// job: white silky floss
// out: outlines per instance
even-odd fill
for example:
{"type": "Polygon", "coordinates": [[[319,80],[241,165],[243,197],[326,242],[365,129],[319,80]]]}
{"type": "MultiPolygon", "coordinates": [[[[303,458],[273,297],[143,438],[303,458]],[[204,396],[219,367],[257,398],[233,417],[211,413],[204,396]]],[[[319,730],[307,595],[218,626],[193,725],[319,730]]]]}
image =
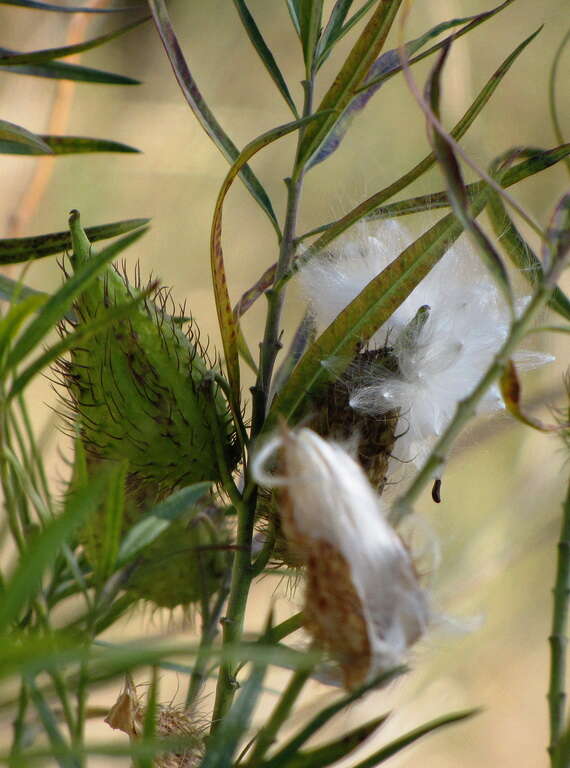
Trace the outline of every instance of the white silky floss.
{"type": "MultiPolygon", "coordinates": [[[[404,434],[397,441],[393,454],[399,459],[421,465],[437,439],[452,419],[457,403],[473,390],[508,334],[510,316],[508,308],[494,281],[479,257],[464,242],[453,246],[370,340],[370,349],[392,346],[400,370],[397,374],[375,365],[357,381],[346,379],[351,391],[350,404],[353,409],[372,415],[400,408],[399,432],[404,434]],[[411,344],[402,333],[422,306],[430,307],[428,317],[411,344]]],[[[298,273],[301,287],[309,302],[319,330],[324,330],[361,290],[413,241],[409,233],[392,219],[381,223],[361,223],[333,244],[328,253],[314,258],[298,273]]],[[[554,357],[535,352],[519,352],[513,357],[521,369],[528,369],[552,361],[554,357]]],[[[488,413],[504,407],[498,388],[494,385],[479,404],[478,413],[488,413]]]]}
{"type": "Polygon", "coordinates": [[[365,623],[370,657],[367,672],[368,678],[391,668],[401,661],[407,650],[425,631],[430,617],[427,594],[420,586],[410,555],[400,538],[386,520],[384,503],[374,490],[360,466],[340,445],[325,440],[310,429],[304,428],[294,432],[284,428],[281,435],[268,443],[254,458],[252,472],[256,480],[267,487],[285,487],[290,503],[282,515],[286,534],[292,538],[301,536],[303,548],[308,552],[309,583],[311,568],[319,569],[314,553],[318,550],[315,542],[324,541],[345,560],[349,567],[351,581],[361,606],[345,605],[341,583],[326,584],[326,594],[312,597],[312,621],[323,622],[333,654],[335,637],[339,637],[351,626],[350,615],[353,610],[362,615],[365,623]],[[332,629],[326,625],[327,617],[318,615],[321,603],[330,606],[335,600],[340,601],[338,609],[347,615],[343,625],[332,629]],[[282,475],[268,474],[264,468],[276,450],[280,450],[282,475]],[[291,514],[293,526],[288,529],[286,515],[291,514]]]}

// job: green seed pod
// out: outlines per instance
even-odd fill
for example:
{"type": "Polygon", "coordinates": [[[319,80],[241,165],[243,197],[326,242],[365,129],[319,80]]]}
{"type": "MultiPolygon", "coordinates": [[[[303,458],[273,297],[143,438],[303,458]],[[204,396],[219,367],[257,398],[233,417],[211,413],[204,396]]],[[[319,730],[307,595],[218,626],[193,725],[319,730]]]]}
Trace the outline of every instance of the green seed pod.
{"type": "Polygon", "coordinates": [[[216,508],[196,512],[195,507],[170,525],[168,529],[146,548],[129,578],[127,586],[128,590],[160,607],[172,608],[197,603],[208,598],[218,590],[229,568],[226,535],[223,516],[216,508]]]}
{"type": "MultiPolygon", "coordinates": [[[[229,466],[234,466],[236,455],[234,435],[226,403],[220,390],[211,384],[217,368],[209,361],[193,329],[185,334],[181,328],[182,321],[167,312],[170,293],[158,288],[151,299],[144,296],[133,308],[127,319],[90,336],[71,351],[70,360],[58,364],[68,393],[68,401],[74,420],[79,419],[81,437],[90,458],[117,461],[128,460],[131,485],[149,485],[150,496],[163,497],[177,487],[203,480],[220,480],[212,429],[212,419],[217,423],[216,431],[224,442],[222,446],[229,466]]],[[[112,308],[141,296],[140,286],[131,286],[126,277],[110,267],[77,298],[74,306],[75,320],[70,325],[77,327],[102,318],[112,308]]],[[[70,218],[74,251],[72,264],[75,270],[90,257],[91,247],[75,215],[70,218]]],[[[68,332],[69,324],[61,332],[68,332]]]]}

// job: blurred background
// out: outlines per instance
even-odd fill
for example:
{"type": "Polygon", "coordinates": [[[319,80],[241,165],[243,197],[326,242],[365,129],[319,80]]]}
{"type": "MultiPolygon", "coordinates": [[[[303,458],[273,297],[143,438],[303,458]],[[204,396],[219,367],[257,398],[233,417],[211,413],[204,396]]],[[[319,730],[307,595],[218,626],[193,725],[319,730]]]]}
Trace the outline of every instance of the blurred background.
{"type": "MultiPolygon", "coordinates": [[[[392,761],[391,765],[442,768],[500,765],[504,768],[546,765],[548,642],[560,506],[568,476],[567,456],[556,438],[538,434],[502,416],[475,424],[459,442],[444,480],[442,505],[424,501],[420,513],[440,543],[442,565],[431,577],[441,622],[413,652],[413,672],[405,680],[353,707],[342,728],[390,709],[395,713],[374,740],[374,746],[447,711],[481,705],[480,716],[428,738],[392,761]]],[[[81,56],[83,64],[140,78],[142,85],[127,87],[79,84],[62,88],[52,81],[0,72],[1,116],[38,133],[50,133],[50,119],[58,121],[60,133],[115,139],[139,148],[141,155],[83,155],[52,160],[0,156],[0,226],[3,236],[24,236],[66,229],[68,210],[79,208],[85,226],[142,216],[152,217],[152,230],[126,255],[131,266],[139,259],[142,274],[155,273],[180,301],[186,300],[203,333],[220,346],[209,276],[209,228],[215,200],[228,166],[196,122],[179,91],[154,28],[149,23],[110,44],[81,56]]],[[[444,75],[443,118],[448,127],[455,123],[499,64],[525,38],[543,24],[542,33],[520,57],[461,144],[485,168],[496,155],[517,144],[549,148],[557,145],[548,116],[547,84],[552,58],[568,25],[568,0],[520,0],[454,45],[444,75]]],[[[408,170],[429,151],[424,122],[400,75],[390,80],[355,120],[339,151],[307,176],[299,223],[302,232],[334,219],[408,170]]],[[[193,73],[210,107],[238,147],[291,116],[253,50],[230,0],[172,1],[169,9],[193,73]]],[[[276,257],[275,237],[267,220],[240,184],[234,184],[224,211],[224,250],[233,302],[276,257]]],[[[23,51],[64,45],[70,34],[97,35],[118,25],[118,18],[89,17],[87,29],[70,31],[71,16],[1,6],[0,45],[23,51]]],[[[302,55],[283,0],[250,0],[249,5],[297,100],[301,103],[302,55]]],[[[558,361],[524,378],[525,394],[537,413],[548,417],[547,406],[564,404],[562,375],[569,361],[565,336],[538,336],[531,343],[556,354],[558,361]]],[[[568,182],[567,170],[561,164],[510,190],[543,226],[568,182]]],[[[260,153],[251,163],[282,216],[285,195],[284,179],[291,171],[295,139],[288,136],[260,153]]],[[[479,0],[416,0],[404,32],[409,40],[441,21],[486,11],[493,4],[479,0]]],[[[260,627],[272,602],[280,619],[297,610],[302,599],[275,577],[267,577],[259,586],[248,621],[252,631],[260,627]]],[[[130,617],[106,638],[156,634],[192,636],[193,629],[178,616],[145,611],[130,617]]],[[[56,398],[47,381],[39,378],[28,392],[38,430],[51,429],[56,398]]],[[[61,274],[53,257],[34,264],[26,274],[26,283],[47,291],[61,283],[61,274]]],[[[563,127],[570,136],[570,93],[567,88],[570,52],[562,56],[557,94],[563,127]]],[[[60,493],[66,439],[54,429],[46,449],[52,453],[51,479],[60,493]]],[[[318,95],[328,87],[355,37],[348,36],[320,72],[318,95]]],[[[308,686],[295,723],[335,692],[315,682],[308,686]]],[[[256,351],[264,301],[244,318],[243,327],[252,349],[256,351]]],[[[400,197],[438,191],[444,186],[437,167],[400,197]]],[[[290,331],[304,306],[292,285],[285,321],[290,331]]],[[[161,698],[175,698],[185,681],[164,674],[161,698]]],[[[97,691],[91,704],[110,708],[120,690],[97,691]]],[[[402,221],[415,232],[422,232],[436,217],[424,215],[402,221]]],[[[268,687],[278,690],[288,674],[279,670],[269,674],[268,687]]],[[[424,83],[432,58],[412,70],[419,84],[424,83]]],[[[114,736],[99,720],[92,733],[108,740],[114,736]]],[[[273,694],[269,691],[258,716],[265,712],[273,694]]],[[[212,704],[211,691],[205,692],[204,710],[212,704]]]]}

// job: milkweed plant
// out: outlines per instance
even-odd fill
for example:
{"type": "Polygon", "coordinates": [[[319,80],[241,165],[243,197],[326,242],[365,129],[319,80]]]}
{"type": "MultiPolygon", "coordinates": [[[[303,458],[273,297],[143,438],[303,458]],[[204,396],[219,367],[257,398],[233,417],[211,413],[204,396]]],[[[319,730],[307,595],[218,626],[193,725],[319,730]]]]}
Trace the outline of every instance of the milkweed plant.
{"type": "MultiPolygon", "coordinates": [[[[304,71],[302,104],[298,103],[246,0],[234,0],[235,14],[292,117],[238,148],[207,104],[176,35],[165,0],[124,8],[97,1],[78,7],[33,0],[2,0],[1,6],[20,6],[35,14],[124,13],[136,18],[111,33],[29,53],[0,48],[1,73],[120,85],[134,83],[124,76],[64,61],[146,23],[153,26],[190,111],[229,163],[211,217],[210,266],[221,344],[217,350],[205,337],[191,303],[136,266],[136,244],[149,226],[145,218],[95,225],[73,209],[67,231],[0,240],[2,313],[0,321],[0,465],[3,496],[0,651],[2,731],[0,761],[10,766],[84,766],[95,756],[145,766],[276,768],[381,765],[428,734],[476,715],[477,708],[442,714],[393,740],[383,737],[384,711],[345,734],[311,743],[330,720],[381,687],[388,701],[397,679],[414,673],[413,647],[443,622],[446,612],[429,585],[437,557],[426,570],[415,545],[414,528],[425,530],[415,506],[426,492],[436,504],[446,492],[445,469],[457,436],[477,416],[505,411],[531,429],[555,433],[569,449],[568,403],[558,403],[547,425],[522,406],[523,371],[551,363],[552,355],[537,351],[535,336],[570,333],[570,301],[558,284],[570,255],[570,193],[552,201],[549,220],[538,222],[512,197],[510,187],[570,158],[556,106],[556,86],[565,39],[553,55],[550,104],[556,147],[509,146],[484,169],[467,154],[460,141],[528,47],[540,45],[540,30],[533,30],[503,61],[496,50],[486,83],[454,127],[446,126],[440,113],[447,56],[463,37],[507,10],[515,0],[466,18],[447,19],[410,41],[405,30],[412,3],[405,0],[285,0],[304,71]],[[338,151],[353,120],[366,121],[366,105],[390,78],[403,78],[427,131],[429,151],[423,159],[336,219],[305,233],[299,226],[304,178],[338,151]],[[232,185],[241,181],[276,233],[274,255],[259,265],[259,279],[240,298],[226,279],[223,215],[232,185]],[[64,488],[55,493],[25,401],[28,384],[42,374],[55,384],[61,454],[67,463],[64,488]],[[184,610],[196,627],[198,639],[106,641],[101,636],[139,606],[184,610]],[[284,210],[277,210],[249,160],[289,133],[295,136],[284,210]],[[277,571],[298,611],[279,623],[270,610],[259,633],[246,632],[245,615],[260,580],[277,571]],[[14,277],[9,267],[57,254],[62,285],[49,295],[14,277]],[[443,187],[409,199],[405,189],[436,165],[443,187]],[[331,694],[308,712],[298,706],[305,684],[315,679],[331,694]],[[289,679],[258,715],[270,668],[283,667],[289,679]],[[185,688],[179,704],[161,694],[161,675],[174,669],[185,688]],[[295,327],[283,327],[291,283],[306,307],[295,327]],[[240,320],[258,300],[266,309],[257,337],[245,333],[240,320]],[[403,218],[431,211],[431,225],[419,236],[410,234],[403,218]],[[323,65],[342,40],[348,55],[333,76],[323,65]],[[94,742],[86,723],[95,717],[109,738],[94,742]],[[105,684],[109,706],[94,707],[91,695],[105,684]],[[430,58],[427,80],[419,83],[415,63],[430,58]],[[204,697],[205,681],[214,681],[215,694],[204,697]]],[[[548,756],[553,767],[570,766],[570,746],[565,689],[567,608],[570,585],[570,494],[563,505],[550,640],[548,756]]],[[[32,155],[133,151],[114,140],[39,134],[0,120],[0,153],[32,155]]]]}

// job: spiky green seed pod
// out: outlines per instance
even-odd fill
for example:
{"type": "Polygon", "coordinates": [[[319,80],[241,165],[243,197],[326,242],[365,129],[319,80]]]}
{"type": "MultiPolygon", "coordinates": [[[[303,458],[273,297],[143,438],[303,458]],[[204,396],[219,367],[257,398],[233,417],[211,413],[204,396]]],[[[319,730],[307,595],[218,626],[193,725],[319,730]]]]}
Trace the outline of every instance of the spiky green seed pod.
{"type": "MultiPolygon", "coordinates": [[[[218,388],[211,385],[215,368],[200,345],[195,332],[183,333],[180,321],[167,312],[168,292],[161,288],[154,293],[153,300],[145,296],[134,308],[127,319],[91,336],[79,346],[71,349],[71,359],[60,364],[69,396],[69,405],[79,419],[82,440],[89,455],[96,459],[129,461],[130,480],[151,486],[151,494],[161,498],[175,488],[203,480],[219,480],[219,474],[212,427],[213,419],[230,467],[235,461],[233,432],[225,400],[218,388]]],[[[111,266],[79,296],[74,307],[77,326],[103,317],[110,308],[141,296],[140,286],[131,286],[126,277],[111,266]]],[[[90,257],[91,247],[75,212],[70,219],[73,247],[72,264],[75,270],[90,257]]]]}
{"type": "Polygon", "coordinates": [[[196,509],[191,509],[188,513],[172,523],[167,530],[145,549],[128,581],[127,589],[141,598],[161,607],[171,608],[197,603],[208,598],[218,590],[229,569],[227,543],[223,518],[217,510],[205,510],[196,515],[196,509]]]}

